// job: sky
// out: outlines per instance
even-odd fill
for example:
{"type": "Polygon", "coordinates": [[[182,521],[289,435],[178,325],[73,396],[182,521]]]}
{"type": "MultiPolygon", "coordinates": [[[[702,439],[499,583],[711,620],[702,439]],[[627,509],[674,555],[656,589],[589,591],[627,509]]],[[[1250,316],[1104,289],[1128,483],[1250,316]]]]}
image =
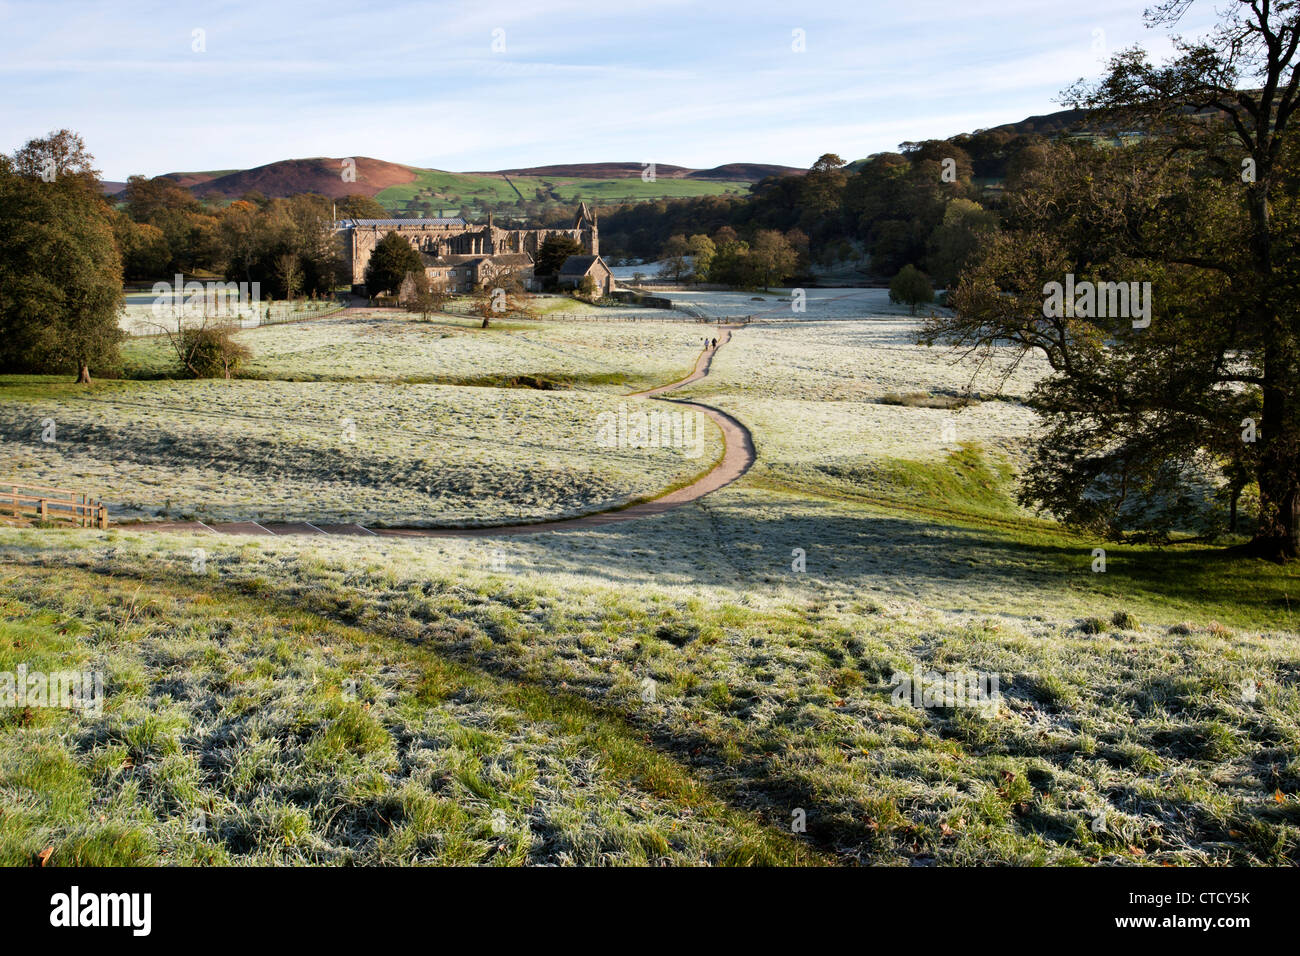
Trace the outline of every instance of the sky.
{"type": "MultiPolygon", "coordinates": [[[[705,168],[729,162],[761,162],[806,167],[827,151],[851,161],[916,139],[939,138],[1058,110],[1060,92],[1080,77],[1097,78],[1110,54],[1138,42],[1159,59],[1170,51],[1168,32],[1145,28],[1141,12],[1152,0],[886,0],[820,0],[816,3],[659,0],[545,0],[462,2],[131,2],[1,1],[0,151],[11,152],[29,139],[66,126],[81,133],[108,181],[175,171],[249,168],[287,158],[367,156],[424,167],[469,171],[576,162],[650,162],[705,168]]],[[[1180,28],[1195,36],[1213,20],[1213,5],[1198,2],[1180,28]]]]}

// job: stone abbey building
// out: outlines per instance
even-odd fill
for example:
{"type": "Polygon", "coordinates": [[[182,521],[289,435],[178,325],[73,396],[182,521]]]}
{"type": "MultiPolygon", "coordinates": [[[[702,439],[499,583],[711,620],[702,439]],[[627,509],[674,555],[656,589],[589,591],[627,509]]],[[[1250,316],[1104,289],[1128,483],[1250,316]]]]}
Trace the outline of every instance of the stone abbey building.
{"type": "Polygon", "coordinates": [[[528,286],[533,282],[533,267],[539,247],[546,238],[555,235],[567,236],[580,242],[588,255],[599,257],[598,222],[583,202],[570,229],[514,229],[497,227],[490,212],[486,225],[473,225],[460,218],[404,219],[351,219],[338,222],[335,230],[342,235],[346,259],[350,264],[353,288],[364,285],[365,268],[377,243],[390,232],[395,232],[407,239],[422,256],[429,279],[453,292],[471,292],[477,284],[503,271],[515,272],[528,286]]]}

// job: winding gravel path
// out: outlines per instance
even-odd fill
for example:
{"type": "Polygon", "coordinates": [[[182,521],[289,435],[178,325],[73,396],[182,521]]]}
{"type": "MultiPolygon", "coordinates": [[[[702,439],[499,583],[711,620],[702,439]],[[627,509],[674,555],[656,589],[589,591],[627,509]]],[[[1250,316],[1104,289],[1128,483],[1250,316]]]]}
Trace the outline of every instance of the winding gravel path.
{"type": "MultiPolygon", "coordinates": [[[[520,524],[466,528],[368,528],[358,524],[242,522],[208,523],[197,521],[146,522],[118,525],[133,530],[205,532],[232,535],[343,535],[399,537],[474,537],[541,533],[559,530],[595,527],[657,515],[697,500],[737,480],[754,464],[755,455],[752,437],[747,428],[736,419],[713,407],[684,400],[661,399],[706,415],[718,425],[724,436],[724,454],[716,466],[691,484],[649,501],[575,518],[520,524]]],[[[715,353],[731,340],[732,325],[720,329],[719,345],[702,352],[691,374],[677,382],[632,394],[627,397],[661,398],[666,393],[708,376],[715,353]]]]}

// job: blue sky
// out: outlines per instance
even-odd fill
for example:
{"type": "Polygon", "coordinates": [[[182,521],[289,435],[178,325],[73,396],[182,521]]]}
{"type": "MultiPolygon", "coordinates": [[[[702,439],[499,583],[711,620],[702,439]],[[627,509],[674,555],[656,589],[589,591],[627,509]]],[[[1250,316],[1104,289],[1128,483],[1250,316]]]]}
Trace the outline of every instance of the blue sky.
{"type": "MultiPolygon", "coordinates": [[[[807,166],[824,151],[855,159],[908,140],[949,135],[1053,111],[1059,91],[1081,76],[1098,76],[1109,53],[1138,41],[1159,55],[1169,50],[1166,33],[1145,29],[1140,13],[1152,0],[1096,0],[1087,4],[1042,0],[773,3],[655,0],[426,3],[310,2],[0,2],[0,36],[5,36],[0,150],[11,151],[30,138],[66,126],[81,132],[109,180],[140,173],[251,167],[284,158],[365,156],[452,170],[484,170],[566,162],[654,162],[703,167],[741,160],[807,166]],[[792,50],[795,30],[803,31],[805,51],[792,50]]],[[[1212,19],[1212,6],[1202,3],[1182,26],[1196,34],[1212,19]]]]}

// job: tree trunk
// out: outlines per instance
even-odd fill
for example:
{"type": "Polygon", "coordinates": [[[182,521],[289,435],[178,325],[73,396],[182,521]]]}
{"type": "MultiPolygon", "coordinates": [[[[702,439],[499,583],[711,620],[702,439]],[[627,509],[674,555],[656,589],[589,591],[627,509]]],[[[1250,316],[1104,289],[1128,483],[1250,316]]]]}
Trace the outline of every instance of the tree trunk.
{"type": "Polygon", "coordinates": [[[1252,184],[1248,199],[1252,224],[1251,249],[1259,285],[1255,291],[1254,318],[1264,341],[1260,453],[1257,476],[1260,501],[1259,525],[1247,552],[1279,563],[1299,556],[1297,531],[1300,520],[1300,425],[1296,415],[1297,385],[1300,363],[1288,329],[1275,310],[1271,233],[1271,211],[1267,187],[1269,177],[1252,184]]]}
{"type": "Polygon", "coordinates": [[[77,384],[90,384],[92,380],[90,374],[88,364],[82,363],[79,366],[79,372],[77,380],[77,384]]]}
{"type": "Polygon", "coordinates": [[[1300,556],[1300,473],[1300,424],[1295,421],[1293,402],[1288,400],[1288,388],[1269,383],[1264,389],[1260,459],[1258,473],[1260,504],[1259,524],[1254,538],[1248,548],[1250,553],[1274,561],[1283,561],[1300,556]]]}

